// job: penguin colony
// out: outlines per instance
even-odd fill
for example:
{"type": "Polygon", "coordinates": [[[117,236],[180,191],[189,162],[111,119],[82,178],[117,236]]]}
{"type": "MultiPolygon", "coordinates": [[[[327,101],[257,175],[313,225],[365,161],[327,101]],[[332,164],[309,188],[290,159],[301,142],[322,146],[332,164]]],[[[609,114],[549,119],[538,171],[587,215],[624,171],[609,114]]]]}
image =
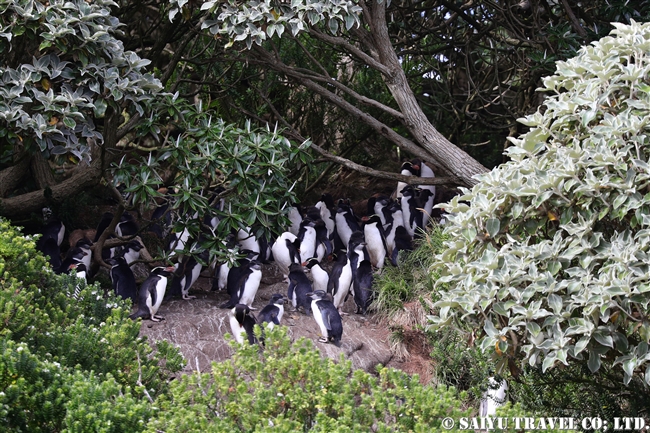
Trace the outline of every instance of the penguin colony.
{"type": "MultiPolygon", "coordinates": [[[[348,200],[340,199],[336,205],[330,194],[323,194],[315,205],[307,208],[296,205],[287,213],[292,224],[271,243],[255,237],[251,229],[241,229],[231,234],[226,243],[228,250],[239,252],[238,266],[212,263],[213,275],[212,291],[226,291],[229,299],[218,307],[227,309],[233,338],[239,342],[258,343],[253,331],[255,324],[273,327],[281,324],[286,302],[290,303],[292,310],[313,316],[321,335],[319,341],[340,346],[343,332],[342,307],[351,295],[354,300],[357,314],[367,314],[374,298],[373,277],[387,263],[397,267],[399,251],[412,251],[412,240],[418,237],[430,220],[435,194],[435,186],[412,186],[399,182],[394,198],[376,195],[368,199],[366,216],[358,218],[348,200]],[[255,317],[252,306],[262,278],[262,263],[276,262],[287,284],[287,294],[274,293],[268,304],[255,317]]],[[[137,310],[129,317],[158,321],[164,318],[157,313],[163,301],[173,296],[188,300],[196,297],[188,295],[208,259],[208,251],[195,255],[182,255],[180,250],[197,243],[186,230],[179,233],[171,232],[170,204],[166,201],[154,209],[150,231],[160,237],[167,237],[167,255],[177,263],[173,266],[155,267],[138,289],[131,267],[144,246],[135,237],[141,231],[133,215],[125,212],[115,230],[115,235],[126,242],[123,246],[102,251],[102,258],[111,268],[109,273],[115,294],[137,304],[137,310]]],[[[44,212],[45,226],[37,247],[47,256],[56,273],[73,272],[84,280],[90,268],[93,241],[82,239],[61,259],[60,248],[65,230],[63,224],[48,210],[44,212]]],[[[424,162],[413,160],[402,165],[401,174],[434,178],[434,172],[424,162]]],[[[98,240],[113,218],[112,213],[105,213],[99,223],[94,241],[98,240]]],[[[204,218],[204,223],[214,229],[219,222],[218,218],[204,218]]],[[[223,211],[224,199],[215,200],[215,207],[223,211]]]]}

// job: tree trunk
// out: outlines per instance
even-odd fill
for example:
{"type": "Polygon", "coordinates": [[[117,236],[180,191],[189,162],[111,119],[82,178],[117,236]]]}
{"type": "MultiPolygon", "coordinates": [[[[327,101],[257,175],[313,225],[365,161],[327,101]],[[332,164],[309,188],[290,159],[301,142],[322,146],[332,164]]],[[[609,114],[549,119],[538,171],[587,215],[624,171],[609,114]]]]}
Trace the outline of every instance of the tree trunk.
{"type": "Polygon", "coordinates": [[[488,170],[468,154],[441,135],[429,121],[420,107],[410,87],[397,55],[391,43],[385,18],[385,10],[386,2],[379,2],[372,0],[372,6],[364,8],[364,12],[369,22],[378,59],[388,70],[390,74],[384,76],[384,81],[399,107],[404,117],[404,123],[417,142],[429,152],[435,159],[434,164],[439,165],[460,178],[466,186],[472,186],[478,182],[472,177],[488,170]]]}
{"type": "Polygon", "coordinates": [[[4,198],[16,188],[21,182],[27,173],[30,163],[31,157],[25,152],[17,158],[15,165],[12,166],[0,171],[0,198],[4,198]]]}

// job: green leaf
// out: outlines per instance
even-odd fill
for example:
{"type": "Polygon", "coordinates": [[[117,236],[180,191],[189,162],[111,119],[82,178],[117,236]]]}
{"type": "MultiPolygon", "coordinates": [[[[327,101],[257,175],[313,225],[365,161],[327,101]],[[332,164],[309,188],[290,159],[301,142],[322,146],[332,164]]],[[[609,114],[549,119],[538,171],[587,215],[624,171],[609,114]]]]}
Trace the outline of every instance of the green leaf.
{"type": "Polygon", "coordinates": [[[492,238],[496,237],[499,232],[500,228],[500,220],[495,218],[491,218],[487,220],[486,225],[486,229],[491,238],[492,238]]]}

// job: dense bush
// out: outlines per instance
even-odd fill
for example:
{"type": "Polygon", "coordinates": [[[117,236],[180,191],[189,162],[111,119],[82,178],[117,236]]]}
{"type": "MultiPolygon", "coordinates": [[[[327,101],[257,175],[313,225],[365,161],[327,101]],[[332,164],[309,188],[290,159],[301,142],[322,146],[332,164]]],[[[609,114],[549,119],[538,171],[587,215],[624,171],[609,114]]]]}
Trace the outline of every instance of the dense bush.
{"type": "Polygon", "coordinates": [[[461,409],[462,405],[454,389],[425,387],[420,384],[417,377],[410,377],[399,370],[380,368],[377,377],[360,370],[352,370],[351,363],[342,357],[338,362],[323,357],[308,339],[300,339],[292,343],[284,327],[277,327],[265,334],[265,347],[262,351],[256,346],[242,345],[229,361],[213,364],[212,372],[185,376],[171,386],[171,398],[161,398],[159,417],[148,425],[147,431],[197,431],[212,432],[237,431],[435,431],[440,429],[441,419],[446,416],[457,418],[470,413],[461,409]]]}
{"type": "Polygon", "coordinates": [[[650,113],[650,24],[633,24],[629,26],[616,24],[612,35],[582,49],[576,58],[557,64],[557,74],[544,80],[544,90],[550,94],[542,110],[521,121],[531,128],[506,151],[512,160],[480,178],[480,183],[443,206],[451,213],[445,252],[437,256],[436,269],[443,274],[439,281],[447,287],[440,290],[439,314],[430,317],[436,328],[461,319],[483,329],[482,347],[496,357],[501,370],[507,367],[516,372],[515,361],[547,371],[558,364],[582,364],[592,372],[618,373],[620,382],[644,388],[643,382],[650,385],[650,326],[648,304],[650,300],[650,196],[647,192],[650,181],[650,155],[648,118],[650,113]]]}
{"type": "Polygon", "coordinates": [[[146,341],[138,337],[139,324],[128,319],[129,310],[124,303],[95,285],[87,286],[74,276],[54,274],[45,260],[35,248],[35,240],[20,235],[19,231],[0,218],[0,346],[2,353],[0,360],[0,422],[13,431],[58,431],[64,426],[70,431],[117,431],[132,432],[141,430],[153,407],[146,401],[147,395],[155,397],[166,389],[169,374],[180,370],[182,359],[178,350],[165,343],[159,344],[156,354],[146,341]],[[80,291],[76,299],[72,296],[78,287],[80,291]]]}

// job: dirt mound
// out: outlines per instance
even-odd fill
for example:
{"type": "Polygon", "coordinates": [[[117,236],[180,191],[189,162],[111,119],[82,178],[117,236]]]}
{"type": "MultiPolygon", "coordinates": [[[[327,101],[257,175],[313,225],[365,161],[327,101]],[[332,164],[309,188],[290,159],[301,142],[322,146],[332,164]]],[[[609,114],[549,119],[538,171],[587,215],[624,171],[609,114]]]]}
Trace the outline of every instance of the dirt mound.
{"type": "MultiPolygon", "coordinates": [[[[208,371],[212,361],[223,361],[231,356],[232,350],[224,338],[224,334],[231,333],[228,317],[228,310],[217,307],[229,299],[225,291],[219,292],[210,291],[211,284],[210,277],[201,276],[189,294],[198,298],[190,300],[174,299],[163,303],[158,313],[166,319],[160,322],[143,321],[140,335],[148,337],[151,341],[166,340],[178,346],[188,362],[183,372],[200,371],[208,371]]],[[[319,342],[320,330],[313,317],[294,311],[290,304],[286,304],[282,325],[287,326],[290,334],[294,339],[304,337],[311,339],[324,356],[338,360],[341,353],[351,360],[354,368],[358,368],[374,373],[378,364],[399,368],[402,364],[394,356],[391,350],[389,329],[370,314],[366,316],[357,315],[353,300],[351,296],[343,308],[343,335],[341,347],[319,342]]],[[[274,264],[268,264],[263,266],[263,278],[253,306],[258,313],[268,302],[272,294],[280,293],[286,296],[287,286],[274,264]]]]}

